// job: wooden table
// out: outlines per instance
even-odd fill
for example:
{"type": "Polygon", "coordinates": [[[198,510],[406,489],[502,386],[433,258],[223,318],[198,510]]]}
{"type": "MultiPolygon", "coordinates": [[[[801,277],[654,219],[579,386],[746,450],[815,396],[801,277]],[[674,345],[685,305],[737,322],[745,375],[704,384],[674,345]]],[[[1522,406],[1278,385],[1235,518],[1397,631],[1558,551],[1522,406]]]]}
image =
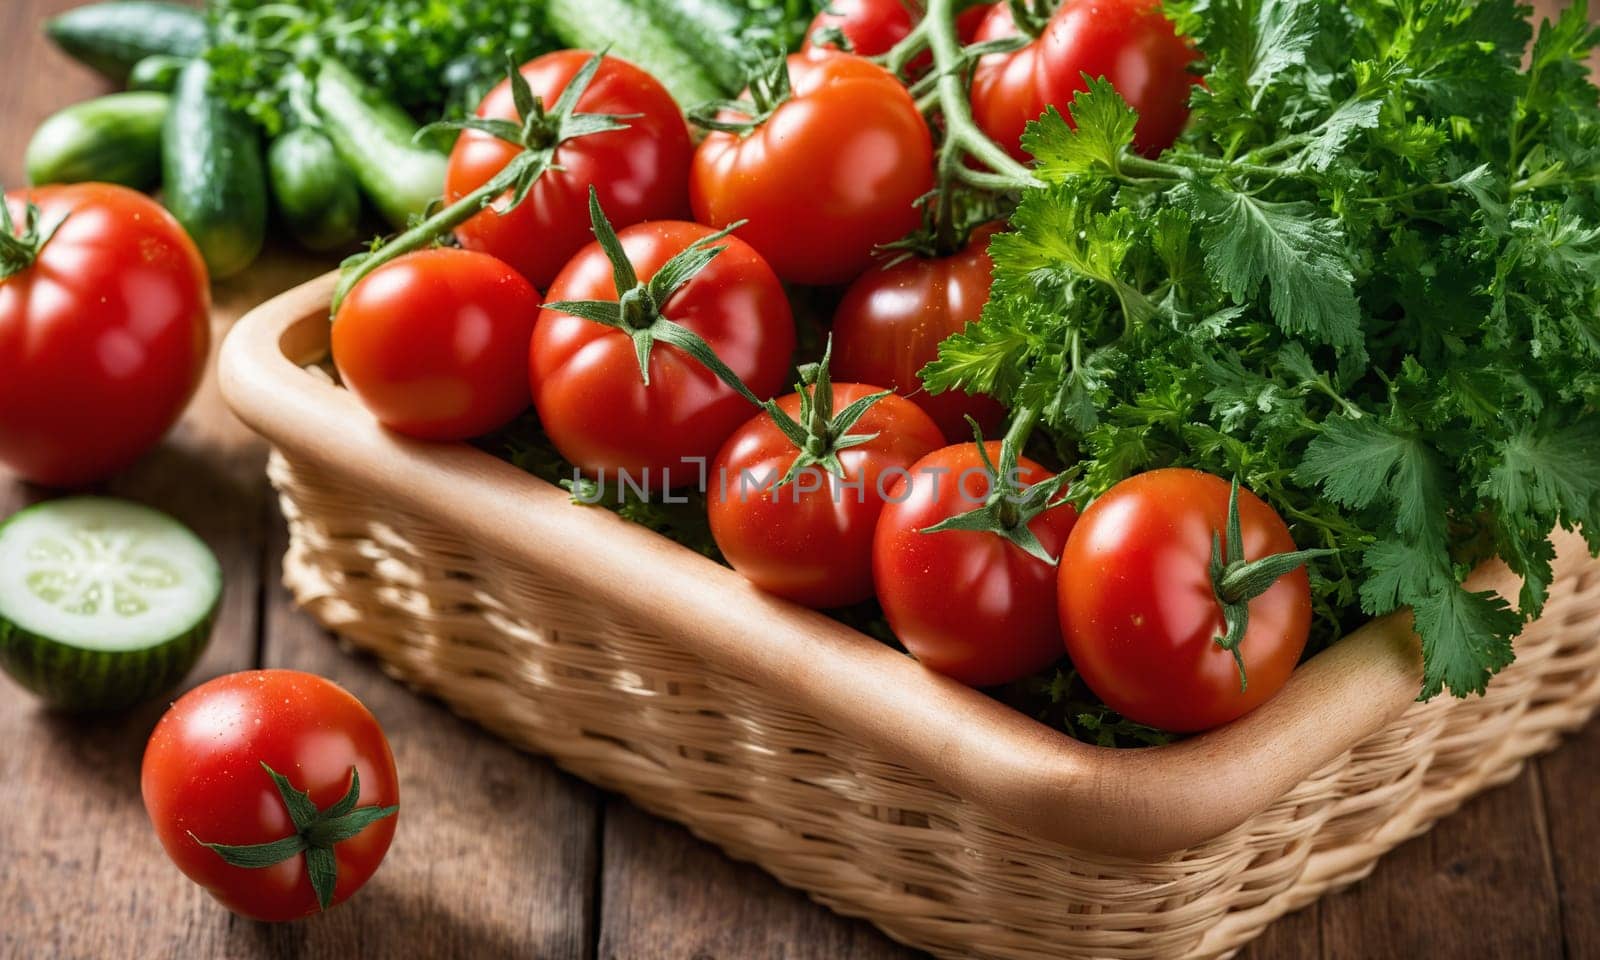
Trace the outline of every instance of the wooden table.
{"type": "MultiPolygon", "coordinates": [[[[923,956],[893,944],[866,924],[840,918],[668,824],[508,747],[383,677],[371,662],[346,655],[290,602],[278,575],[286,532],[263,473],[265,447],[227,412],[210,377],[183,422],[160,450],[104,489],[169,510],[197,530],[221,557],[228,585],[214,641],[189,683],[253,666],[295,667],[333,677],[367,703],[388,731],[404,783],[406,815],[387,861],[370,885],[346,906],[309,922],[272,927],[229,915],[167,862],[146,822],[137,788],[141,748],[163,705],[106,721],[52,716],[0,675],[0,958],[434,958],[618,958],[622,960],[899,960],[923,956]]],[[[1370,880],[1278,923],[1243,955],[1254,958],[1600,957],[1600,724],[1385,860],[1370,880]]],[[[0,88],[0,183],[19,185],[24,144],[36,124],[54,109],[102,90],[101,82],[54,51],[39,35],[38,21],[74,0],[5,0],[0,5],[0,55],[8,78],[0,88]]],[[[327,263],[276,250],[244,278],[217,285],[217,339],[244,309],[326,268],[327,263]]],[[[0,517],[46,495],[0,476],[0,517]]]]}

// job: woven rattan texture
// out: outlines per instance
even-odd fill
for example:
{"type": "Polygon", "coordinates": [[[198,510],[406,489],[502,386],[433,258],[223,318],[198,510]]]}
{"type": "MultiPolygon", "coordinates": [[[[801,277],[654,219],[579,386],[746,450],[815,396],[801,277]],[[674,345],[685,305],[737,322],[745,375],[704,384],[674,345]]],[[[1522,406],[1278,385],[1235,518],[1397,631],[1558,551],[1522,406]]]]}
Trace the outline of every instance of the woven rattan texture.
{"type": "Polygon", "coordinates": [[[452,534],[325,473],[274,454],[270,469],[292,532],[284,578],[300,603],[323,624],[381,660],[388,672],[504,737],[691,829],[737,858],[749,860],[839,912],[867,918],[895,938],[943,957],[1046,958],[1193,958],[1227,956],[1281,915],[1366,875],[1384,852],[1427,828],[1479,790],[1514,777],[1523,761],[1587,719],[1600,699],[1600,571],[1592,565],[1554,585],[1546,615],[1519,642],[1519,658],[1483,698],[1416,705],[1404,717],[1305,781],[1243,826],[1183,853],[1151,862],[1095,857],[1019,834],[921,776],[831,731],[825,720],[788,709],[782,692],[762,689],[691,656],[646,623],[629,622],[452,534]]]}

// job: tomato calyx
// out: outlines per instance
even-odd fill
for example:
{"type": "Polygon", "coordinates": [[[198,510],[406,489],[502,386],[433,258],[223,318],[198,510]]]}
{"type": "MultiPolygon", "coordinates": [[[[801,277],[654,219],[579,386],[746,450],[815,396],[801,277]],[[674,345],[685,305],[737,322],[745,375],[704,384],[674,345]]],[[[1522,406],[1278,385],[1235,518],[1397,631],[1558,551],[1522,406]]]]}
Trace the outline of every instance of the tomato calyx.
{"type": "Polygon", "coordinates": [[[334,315],[350,290],[373,270],[405,254],[431,246],[483,210],[491,208],[502,216],[519,207],[543,173],[559,167],[554,157],[561,144],[590,135],[624,129],[637,115],[590,114],[577,112],[576,107],[602,65],[605,53],[597,53],[574,75],[552,106],[546,108],[541,97],[536,97],[516,64],[508,59],[508,78],[522,123],[479,117],[434,123],[418,131],[416,138],[423,138],[440,129],[472,130],[489,134],[523,148],[494,177],[375,250],[347,258],[341,265],[342,273],[330,304],[334,315]],[[506,204],[495,205],[506,192],[512,194],[506,204]]]}
{"type": "Polygon", "coordinates": [[[1248,631],[1250,601],[1266,592],[1282,577],[1304,565],[1310,560],[1337,553],[1330,549],[1312,549],[1273,554],[1246,562],[1243,552],[1241,522],[1238,505],[1240,487],[1238,476],[1233,477],[1229,500],[1225,552],[1222,532],[1213,530],[1209,574],[1214,594],[1223,612],[1226,632],[1214,639],[1218,645],[1232,654],[1239,672],[1241,693],[1248,690],[1248,676],[1240,647],[1248,631]]]}
{"type": "Polygon", "coordinates": [[[832,382],[829,367],[831,356],[831,336],[820,363],[802,365],[796,390],[800,400],[799,418],[789,417],[774,400],[767,401],[763,406],[778,428],[800,451],[784,475],[774,486],[774,490],[785,486],[806,469],[819,466],[833,476],[843,479],[846,472],[838,456],[840,451],[872,442],[879,434],[850,434],[849,430],[878,402],[893,392],[885,390],[862,397],[835,414],[832,382]]]}
{"type": "Polygon", "coordinates": [[[296,789],[287,778],[262,761],[261,766],[272,779],[295,827],[295,833],[275,841],[260,844],[234,845],[207,842],[190,833],[191,839],[215,852],[231,865],[247,869],[261,869],[275,865],[303,852],[307,872],[321,910],[328,910],[337,886],[337,860],[334,854],[334,846],[356,836],[373,823],[395,815],[399,805],[356,807],[360,792],[360,778],[356,767],[351,767],[349,789],[343,798],[324,810],[319,810],[307,793],[296,789]]]}
{"type": "Polygon", "coordinates": [[[751,403],[761,407],[762,402],[698,334],[666,317],[662,310],[672,296],[728,248],[714,245],[744,224],[742,220],[695,241],[663,264],[647,282],[640,280],[613,227],[603,212],[596,189],[591,186],[589,204],[593,232],[612,267],[618,300],[555,301],[544,304],[545,309],[568,314],[617,329],[632,338],[644,385],[650,384],[649,359],[656,342],[665,342],[687,353],[751,403]]]}
{"type": "Polygon", "coordinates": [[[991,533],[1010,542],[1034,558],[1052,567],[1059,561],[1041,543],[1029,526],[1036,517],[1066,502],[1067,497],[1063,491],[1073,478],[1072,472],[1062,472],[1023,490],[1018,480],[1018,463],[1022,448],[1037,418],[1037,411],[1020,408],[1002,443],[999,469],[989,457],[980,426],[970,417],[966,418],[973,427],[979,456],[990,481],[987,497],[981,506],[919,530],[923,535],[955,530],[991,533]]]}
{"type": "Polygon", "coordinates": [[[1028,0],[1005,0],[1015,27],[1030,39],[1039,37],[1049,21],[1053,5],[1032,3],[1028,0]]]}
{"type": "Polygon", "coordinates": [[[30,202],[26,204],[23,221],[19,230],[11,214],[8,204],[0,200],[0,281],[29,269],[66,219],[64,216],[48,229],[41,232],[39,225],[40,208],[30,202]]]}
{"type": "Polygon", "coordinates": [[[764,52],[748,71],[746,98],[710,101],[691,108],[686,115],[691,123],[703,129],[746,136],[769,120],[785,102],[791,99],[793,93],[786,50],[779,46],[764,52]],[[723,115],[731,113],[732,119],[723,115]]]}

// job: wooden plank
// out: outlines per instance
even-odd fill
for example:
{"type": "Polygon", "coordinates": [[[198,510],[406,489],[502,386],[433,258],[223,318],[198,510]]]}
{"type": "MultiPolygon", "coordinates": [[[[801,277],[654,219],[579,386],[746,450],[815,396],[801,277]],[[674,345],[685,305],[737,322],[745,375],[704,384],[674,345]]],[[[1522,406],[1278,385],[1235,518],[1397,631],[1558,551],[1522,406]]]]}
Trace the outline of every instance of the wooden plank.
{"type": "MultiPolygon", "coordinates": [[[[1383,861],[1373,875],[1344,894],[1322,901],[1324,960],[1415,960],[1419,957],[1470,957],[1490,960],[1561,960],[1563,953],[1555,875],[1549,856],[1537,781],[1525,774],[1513,783],[1480,796],[1425,835],[1401,847],[1383,861]]],[[[1592,764],[1596,753],[1588,752],[1587,761],[1592,764]]]]}
{"type": "Polygon", "coordinates": [[[679,827],[656,820],[621,798],[609,798],[605,808],[599,960],[633,960],[639,958],[693,958],[697,960],[913,960],[927,956],[895,944],[866,923],[837,916],[751,866],[735,862],[679,827]]]}
{"type": "Polygon", "coordinates": [[[599,796],[592,787],[557,770],[549,761],[524,755],[384,676],[371,659],[346,654],[308,617],[295,610],[288,592],[280,585],[279,563],[286,545],[282,519],[274,517],[270,544],[263,666],[304,670],[334,679],[362,700],[382,723],[395,754],[402,781],[401,824],[385,863],[366,888],[341,908],[309,922],[261,930],[276,956],[338,960],[359,956],[473,960],[494,957],[536,957],[542,960],[584,960],[594,944],[599,796]]]}
{"type": "Polygon", "coordinates": [[[1600,724],[1591,724],[1562,749],[1539,760],[1537,768],[1549,830],[1549,840],[1557,881],[1562,930],[1568,958],[1600,957],[1600,845],[1600,818],[1593,798],[1600,794],[1600,724]]]}

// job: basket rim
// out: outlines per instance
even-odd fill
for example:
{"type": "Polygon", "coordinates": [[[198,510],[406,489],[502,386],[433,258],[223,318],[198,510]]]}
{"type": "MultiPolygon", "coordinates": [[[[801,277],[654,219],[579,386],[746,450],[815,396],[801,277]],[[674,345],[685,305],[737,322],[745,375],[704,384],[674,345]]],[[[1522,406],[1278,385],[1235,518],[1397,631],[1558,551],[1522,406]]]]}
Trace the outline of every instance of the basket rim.
{"type": "MultiPolygon", "coordinates": [[[[350,480],[480,544],[485,553],[564,580],[568,590],[638,621],[658,623],[689,652],[768,690],[839,732],[864,742],[1020,832],[1096,855],[1145,859],[1165,856],[1221,836],[1266,809],[1292,788],[1413,708],[1421,676],[1420,648],[1406,613],[1372,620],[1302,665],[1277,697],[1229,726],[1168,745],[1133,750],[1086,745],[980,693],[921,667],[916,661],[820,613],[763,594],[730,569],[610,512],[573,507],[566,492],[466,443],[432,444],[406,439],[381,428],[349,392],[305,373],[302,366],[326,354],[334,272],[281,294],[245,315],[225,340],[218,369],[222,393],[237,416],[276,447],[350,480]]],[[[1502,563],[1492,561],[1473,572],[1468,585],[1515,597],[1516,581],[1502,563]]],[[[1557,532],[1558,566],[1589,559],[1574,535],[1557,532]]],[[[1426,709],[1450,709],[1454,701],[1439,700],[1426,709]]]]}

